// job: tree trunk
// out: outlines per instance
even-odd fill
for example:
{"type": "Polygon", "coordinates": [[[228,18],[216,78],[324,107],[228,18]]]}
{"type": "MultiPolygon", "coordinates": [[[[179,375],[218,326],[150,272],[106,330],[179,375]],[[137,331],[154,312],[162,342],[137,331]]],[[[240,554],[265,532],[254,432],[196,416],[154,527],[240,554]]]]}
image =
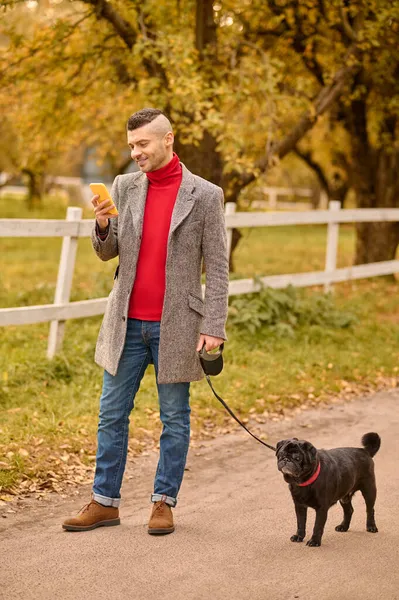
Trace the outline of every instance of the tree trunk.
{"type": "MultiPolygon", "coordinates": [[[[198,146],[190,145],[185,145],[177,138],[175,142],[175,149],[181,160],[192,172],[223,188],[227,192],[223,175],[223,158],[217,150],[217,141],[208,131],[204,131],[202,140],[198,146]]],[[[218,62],[217,41],[217,29],[214,18],[213,0],[196,0],[196,18],[195,32],[196,48],[202,63],[203,74],[213,77],[218,62]],[[210,60],[213,68],[208,69],[210,60]],[[208,59],[204,58],[208,52],[208,59]]],[[[232,236],[232,241],[229,261],[231,273],[234,269],[233,260],[233,254],[241,236],[240,232],[234,228],[232,236]]],[[[228,198],[228,200],[237,202],[238,192],[234,199],[228,198]]]]}
{"type": "Polygon", "coordinates": [[[356,244],[355,265],[364,264],[395,259],[396,251],[399,241],[399,223],[356,223],[356,244]]]}
{"type": "Polygon", "coordinates": [[[217,29],[214,18],[213,0],[196,0],[196,47],[200,54],[211,44],[216,45],[217,37],[216,33],[217,29]]]}
{"type": "MultiPolygon", "coordinates": [[[[216,141],[208,132],[204,132],[204,136],[199,146],[187,145],[181,144],[177,138],[175,141],[175,150],[181,160],[187,167],[192,172],[223,188],[226,186],[225,193],[228,191],[228,184],[223,174],[223,161],[221,156],[216,149],[216,141]]],[[[242,236],[238,229],[233,229],[231,249],[229,260],[230,272],[234,272],[234,259],[233,261],[234,252],[242,236]]],[[[238,199],[239,189],[236,194],[227,196],[228,201],[237,203],[238,199]]]]}
{"type": "MultiPolygon", "coordinates": [[[[376,222],[374,223],[357,223],[356,228],[357,236],[356,245],[355,264],[363,264],[394,259],[399,242],[399,222],[376,222]]],[[[399,206],[398,172],[399,162],[392,154],[388,156],[381,150],[376,166],[373,170],[374,180],[369,190],[363,186],[359,189],[355,187],[358,208],[393,208],[399,206]]]]}
{"type": "Polygon", "coordinates": [[[22,169],[22,173],[28,177],[28,194],[26,199],[28,210],[31,210],[36,207],[41,205],[44,191],[45,178],[45,174],[42,172],[36,172],[27,168],[22,169]]]}
{"type": "Polygon", "coordinates": [[[232,233],[231,250],[229,260],[229,270],[231,273],[235,273],[234,252],[235,250],[238,245],[240,240],[242,237],[242,235],[239,229],[233,228],[232,233]]]}
{"type": "MultiPolygon", "coordinates": [[[[364,173],[366,166],[353,159],[355,176],[354,181],[358,208],[390,208],[399,207],[399,153],[389,148],[381,149],[377,152],[371,151],[366,164],[372,165],[371,176],[364,173]]],[[[355,264],[363,264],[394,259],[399,242],[399,222],[377,222],[375,223],[360,223],[356,225],[357,238],[356,245],[355,264]]]]}
{"type": "MultiPolygon", "coordinates": [[[[399,153],[395,148],[396,118],[389,116],[380,123],[380,132],[381,140],[386,138],[379,148],[375,148],[369,136],[367,100],[368,90],[366,86],[364,96],[353,99],[349,106],[342,107],[345,117],[345,126],[351,137],[350,177],[352,185],[355,191],[358,208],[393,208],[399,206],[399,153]]],[[[394,259],[399,241],[399,223],[385,222],[356,223],[357,236],[355,258],[354,263],[358,265],[394,259]]],[[[362,71],[357,75],[358,83],[364,83],[362,71]]]]}
{"type": "Polygon", "coordinates": [[[222,186],[223,161],[221,156],[216,149],[216,141],[211,134],[205,131],[202,140],[198,146],[184,144],[176,137],[174,148],[180,159],[187,167],[192,172],[217,185],[222,186]]]}

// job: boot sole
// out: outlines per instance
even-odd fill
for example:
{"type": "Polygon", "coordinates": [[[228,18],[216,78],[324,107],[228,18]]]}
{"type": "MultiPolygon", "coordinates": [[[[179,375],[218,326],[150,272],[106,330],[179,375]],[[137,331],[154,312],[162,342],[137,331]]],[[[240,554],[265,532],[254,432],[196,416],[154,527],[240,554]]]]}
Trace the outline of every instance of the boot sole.
{"type": "Polygon", "coordinates": [[[62,524],[62,528],[67,531],[87,531],[92,530],[99,527],[106,527],[115,526],[120,524],[120,518],[116,519],[104,521],[99,522],[89,526],[82,526],[66,525],[62,524]]]}
{"type": "Polygon", "coordinates": [[[148,534],[153,535],[164,535],[169,534],[174,532],[175,528],[173,527],[169,528],[165,528],[153,529],[148,529],[148,534]]]}

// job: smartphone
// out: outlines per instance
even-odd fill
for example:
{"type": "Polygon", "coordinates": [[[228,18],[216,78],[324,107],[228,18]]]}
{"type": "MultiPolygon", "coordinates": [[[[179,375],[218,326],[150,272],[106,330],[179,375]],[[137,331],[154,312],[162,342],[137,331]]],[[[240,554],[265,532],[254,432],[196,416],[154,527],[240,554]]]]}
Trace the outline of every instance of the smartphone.
{"type": "Polygon", "coordinates": [[[99,195],[100,203],[108,199],[110,208],[108,212],[113,215],[117,215],[119,214],[117,209],[113,202],[111,197],[106,186],[102,183],[90,183],[89,186],[94,195],[99,195]]]}

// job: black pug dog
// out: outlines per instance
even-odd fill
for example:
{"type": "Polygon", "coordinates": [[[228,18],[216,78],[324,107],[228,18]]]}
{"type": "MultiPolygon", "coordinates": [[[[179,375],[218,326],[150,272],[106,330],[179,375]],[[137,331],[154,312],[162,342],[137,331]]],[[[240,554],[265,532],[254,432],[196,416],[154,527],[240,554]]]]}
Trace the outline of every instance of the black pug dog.
{"type": "Polygon", "coordinates": [[[366,530],[375,534],[378,530],[374,518],[374,506],[376,498],[376,487],[373,457],[380,448],[381,440],[377,433],[368,433],[363,436],[361,442],[364,448],[339,448],[328,450],[317,450],[309,441],[301,441],[296,438],[279,441],[276,447],[276,454],[278,466],[289,486],[294,503],[297,520],[297,533],[290,538],[292,542],[302,542],[306,532],[307,507],[311,507],[317,512],[312,536],[307,543],[308,546],[320,547],[329,508],[339,500],[345,514],[342,523],[335,528],[338,532],[346,532],[349,528],[353,512],[351,500],[355,492],[360,490],[365,500],[367,512],[366,530]]]}

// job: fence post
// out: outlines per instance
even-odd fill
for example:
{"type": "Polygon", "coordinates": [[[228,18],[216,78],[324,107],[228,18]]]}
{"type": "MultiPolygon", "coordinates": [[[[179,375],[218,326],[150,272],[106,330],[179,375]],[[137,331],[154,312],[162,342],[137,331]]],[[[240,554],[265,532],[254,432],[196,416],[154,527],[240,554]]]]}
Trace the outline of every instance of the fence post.
{"type": "Polygon", "coordinates": [[[277,189],[275,188],[271,188],[268,193],[269,197],[269,208],[275,210],[277,209],[277,189]]]}
{"type": "MultiPolygon", "coordinates": [[[[233,228],[227,226],[227,246],[228,256],[230,260],[231,247],[232,245],[232,234],[233,228]]],[[[232,202],[226,202],[225,205],[225,216],[227,216],[235,213],[236,211],[236,203],[232,202]]]]}
{"type": "MultiPolygon", "coordinates": [[[[339,222],[329,222],[327,228],[327,244],[326,251],[325,272],[331,272],[335,270],[337,265],[338,244],[339,232],[339,222]]],[[[338,212],[341,208],[341,203],[338,201],[329,201],[329,211],[338,212]]],[[[331,281],[327,281],[324,286],[324,291],[329,292],[332,286],[331,281]]]]}
{"type": "MultiPolygon", "coordinates": [[[[65,303],[69,302],[74,270],[78,239],[78,237],[65,236],[63,240],[60,260],[54,302],[54,304],[65,303]]],[[[48,342],[47,357],[51,359],[61,349],[64,333],[65,325],[65,321],[51,321],[48,342]]],[[[82,209],[77,207],[68,207],[66,221],[79,221],[82,217],[82,209]]]]}

